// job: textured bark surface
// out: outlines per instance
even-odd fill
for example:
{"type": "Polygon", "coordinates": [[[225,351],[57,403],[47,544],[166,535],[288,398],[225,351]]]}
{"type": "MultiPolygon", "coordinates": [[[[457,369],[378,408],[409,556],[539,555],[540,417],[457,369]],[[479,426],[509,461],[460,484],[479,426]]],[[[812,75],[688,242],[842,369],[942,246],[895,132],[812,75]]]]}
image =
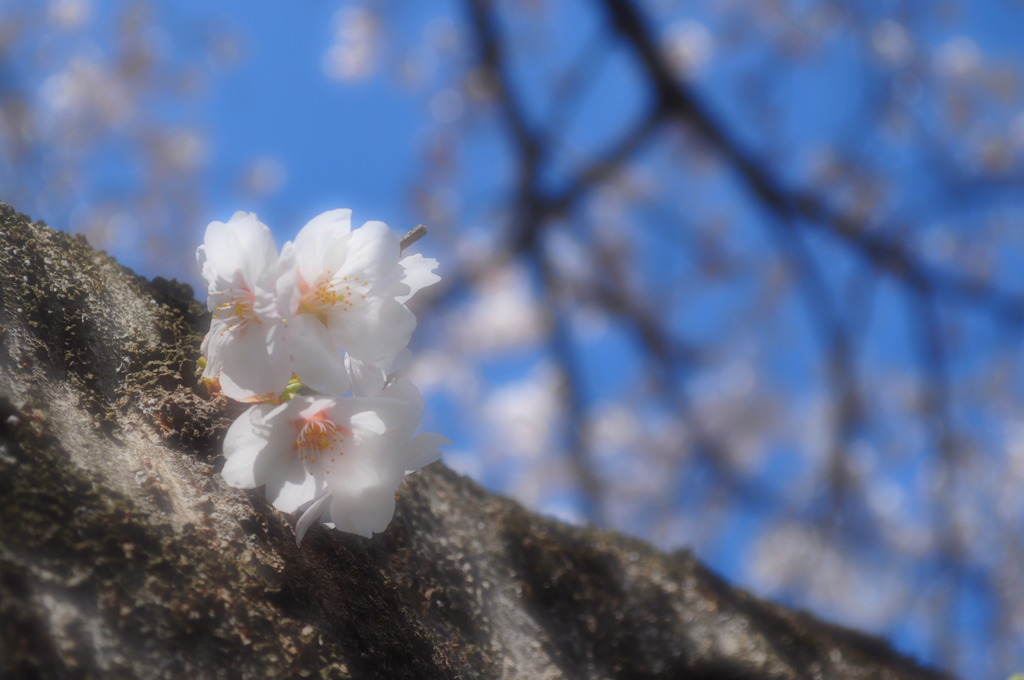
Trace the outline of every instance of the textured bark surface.
{"type": "Polygon", "coordinates": [[[777,678],[941,678],[892,652],[882,641],[830,625],[735,589],[711,573],[688,553],[663,554],[638,541],[605,532],[568,527],[525,510],[436,464],[411,478],[389,530],[370,540],[314,527],[300,549],[294,542],[291,519],[268,506],[259,493],[227,488],[217,474],[219,441],[238,408],[199,391],[195,373],[201,335],[208,318],[188,287],[162,280],[144,281],[75,237],[48,229],[0,205],[0,587],[0,677],[262,678],[267,677],[384,678],[777,678]]]}

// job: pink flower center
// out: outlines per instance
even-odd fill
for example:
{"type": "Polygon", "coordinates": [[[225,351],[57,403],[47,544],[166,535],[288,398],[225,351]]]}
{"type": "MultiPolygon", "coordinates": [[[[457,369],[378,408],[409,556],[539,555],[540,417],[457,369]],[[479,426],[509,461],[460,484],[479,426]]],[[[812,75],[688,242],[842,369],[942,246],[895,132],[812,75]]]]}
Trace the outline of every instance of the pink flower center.
{"type": "Polygon", "coordinates": [[[331,421],[325,411],[319,411],[311,416],[297,419],[294,423],[297,429],[297,433],[293,446],[293,452],[300,460],[310,465],[315,465],[321,462],[336,462],[336,456],[343,455],[342,445],[346,437],[352,437],[352,431],[331,421]],[[324,456],[331,456],[328,460],[324,461],[324,456]]]}
{"type": "Polygon", "coordinates": [[[334,277],[332,270],[328,270],[312,285],[304,285],[298,312],[312,314],[326,324],[327,320],[327,313],[335,311],[347,311],[352,308],[354,300],[357,294],[364,300],[366,296],[360,292],[365,288],[365,282],[360,280],[359,276],[347,277],[334,277]]]}

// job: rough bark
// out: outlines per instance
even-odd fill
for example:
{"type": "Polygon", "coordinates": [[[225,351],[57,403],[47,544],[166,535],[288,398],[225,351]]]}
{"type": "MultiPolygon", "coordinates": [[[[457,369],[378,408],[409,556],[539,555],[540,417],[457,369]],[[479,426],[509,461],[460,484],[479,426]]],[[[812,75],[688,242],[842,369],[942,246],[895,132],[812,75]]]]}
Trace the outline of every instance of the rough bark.
{"type": "Polygon", "coordinates": [[[642,542],[607,532],[570,527],[528,512],[437,464],[412,477],[390,529],[370,540],[314,527],[300,548],[295,545],[291,519],[268,506],[259,493],[227,488],[217,474],[219,442],[238,407],[204,395],[195,381],[199,342],[208,317],[186,284],[138,278],[80,238],[52,230],[0,205],[0,608],[0,677],[194,678],[283,677],[370,678],[774,678],[941,678],[893,652],[884,642],[766,601],[725,583],[687,553],[661,554],[642,542]]]}

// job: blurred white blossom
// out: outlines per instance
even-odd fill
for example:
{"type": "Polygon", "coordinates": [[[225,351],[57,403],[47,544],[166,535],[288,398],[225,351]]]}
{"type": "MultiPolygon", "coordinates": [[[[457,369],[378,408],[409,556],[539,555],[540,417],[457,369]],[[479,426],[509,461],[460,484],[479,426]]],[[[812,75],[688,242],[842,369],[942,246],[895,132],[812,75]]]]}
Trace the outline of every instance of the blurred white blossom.
{"type": "Polygon", "coordinates": [[[886,19],[877,23],[871,31],[871,46],[878,58],[892,65],[900,65],[906,63],[913,53],[913,46],[907,33],[901,24],[890,19],[886,19]]]}
{"type": "Polygon", "coordinates": [[[671,24],[666,31],[664,41],[664,48],[670,62],[677,74],[684,78],[691,79],[699,75],[714,55],[714,37],[704,24],[691,20],[684,20],[671,24]]]}
{"type": "Polygon", "coordinates": [[[64,70],[49,77],[42,86],[43,101],[53,117],[55,124],[78,131],[80,120],[85,121],[93,118],[103,123],[114,124],[124,121],[134,113],[135,105],[126,83],[106,64],[94,57],[83,55],[74,57],[64,70]]]}
{"type": "Polygon", "coordinates": [[[974,41],[967,37],[961,36],[949,40],[939,46],[935,54],[936,66],[940,74],[952,79],[965,79],[975,74],[982,63],[982,54],[974,41]]]}
{"type": "Polygon", "coordinates": [[[287,170],[281,161],[274,157],[264,156],[253,161],[244,171],[240,179],[240,185],[247,192],[259,196],[265,196],[273,194],[283,186],[287,178],[287,170]]]}
{"type": "Polygon", "coordinates": [[[792,590],[804,592],[813,605],[823,610],[843,610],[851,625],[871,629],[883,626],[898,610],[906,613],[904,575],[889,570],[849,552],[830,542],[814,530],[790,522],[767,528],[756,540],[746,564],[748,573],[758,588],[765,592],[783,593],[792,590]]]}
{"type": "Polygon", "coordinates": [[[555,449],[553,438],[556,426],[563,414],[563,410],[558,398],[560,376],[556,370],[543,366],[535,369],[526,379],[508,384],[493,390],[487,397],[483,407],[483,413],[494,434],[493,440],[500,443],[501,449],[509,455],[531,459],[540,459],[555,449]]]}
{"type": "Polygon", "coordinates": [[[429,109],[432,116],[437,122],[445,124],[452,123],[458,120],[462,114],[463,110],[463,96],[458,90],[451,88],[446,88],[437,92],[430,98],[429,109]]]}
{"type": "Polygon", "coordinates": [[[370,75],[375,67],[379,49],[380,31],[380,23],[376,14],[368,9],[356,6],[347,6],[336,11],[332,20],[333,41],[323,58],[322,66],[325,73],[330,78],[341,81],[349,81],[362,79],[370,75]]]}
{"type": "Polygon", "coordinates": [[[490,354],[522,347],[536,342],[540,339],[544,325],[543,315],[531,289],[529,280],[521,268],[513,266],[502,266],[486,273],[479,282],[468,303],[458,310],[458,322],[452,324],[452,332],[455,340],[465,351],[477,354],[490,354]]]}
{"type": "Polygon", "coordinates": [[[51,0],[48,10],[51,21],[61,29],[68,30],[80,27],[90,19],[92,11],[92,4],[90,0],[51,0]]]}

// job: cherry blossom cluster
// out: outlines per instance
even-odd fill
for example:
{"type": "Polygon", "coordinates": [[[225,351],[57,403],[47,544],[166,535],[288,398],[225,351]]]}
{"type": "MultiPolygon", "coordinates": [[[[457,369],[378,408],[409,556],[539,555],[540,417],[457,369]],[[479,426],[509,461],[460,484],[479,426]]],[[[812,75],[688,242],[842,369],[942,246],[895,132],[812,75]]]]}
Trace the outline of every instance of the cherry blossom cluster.
{"type": "Polygon", "coordinates": [[[336,209],[316,216],[279,253],[269,229],[253,213],[236,212],[228,222],[211,222],[196,256],[207,284],[212,323],[202,345],[204,382],[232,399],[254,404],[230,426],[223,445],[225,482],[239,489],[264,485],[267,499],[282,512],[301,512],[296,523],[297,542],[317,520],[343,531],[368,537],[385,529],[393,516],[397,491],[406,475],[438,459],[445,438],[436,434],[414,434],[424,406],[416,386],[395,374],[409,361],[408,343],[417,320],[406,304],[419,290],[438,281],[436,260],[414,255],[403,257],[400,239],[382,222],[368,222],[358,229],[351,229],[351,211],[336,209]]]}

